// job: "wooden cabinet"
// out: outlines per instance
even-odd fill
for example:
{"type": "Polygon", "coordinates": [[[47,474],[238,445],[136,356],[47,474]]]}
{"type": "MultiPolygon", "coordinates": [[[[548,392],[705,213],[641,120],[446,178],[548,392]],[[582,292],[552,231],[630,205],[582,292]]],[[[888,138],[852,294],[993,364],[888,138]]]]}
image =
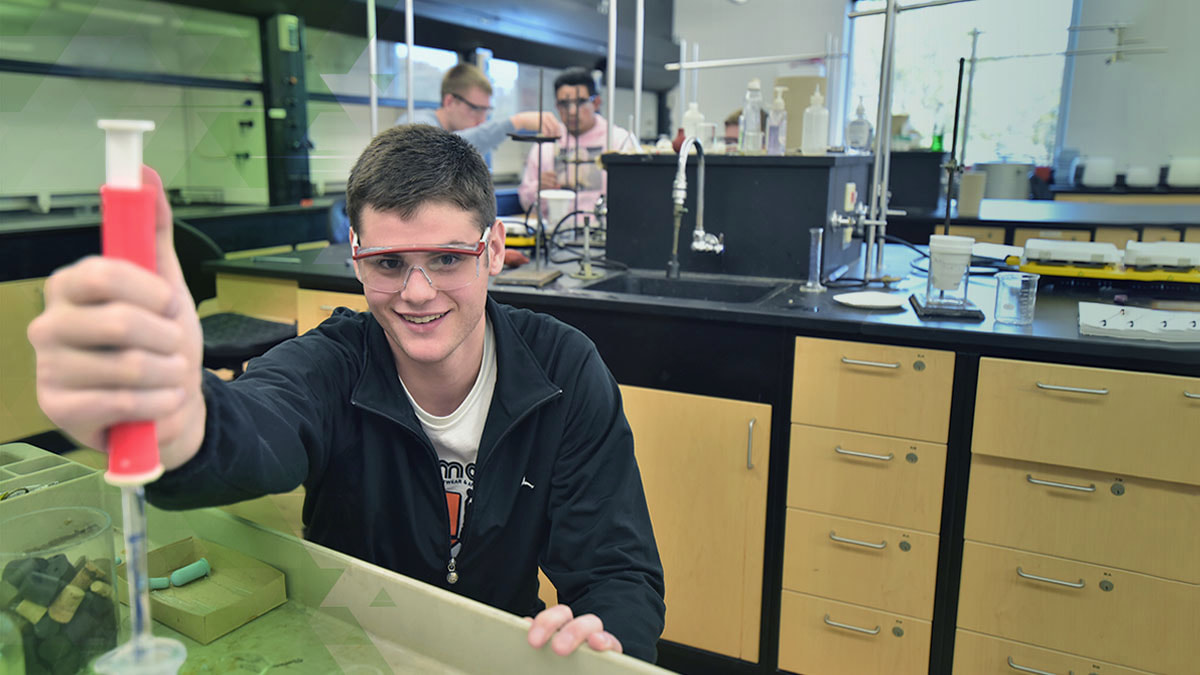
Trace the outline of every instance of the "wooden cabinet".
{"type": "Polygon", "coordinates": [[[936,579],[954,354],[942,351],[807,338],[796,338],[786,530],[783,559],[779,668],[809,675],[879,672],[900,674],[928,672],[934,589],[936,579]]]}
{"type": "Polygon", "coordinates": [[[1119,665],[1166,673],[1194,673],[1197,668],[1195,642],[1200,633],[1200,586],[1175,582],[1143,574],[969,541],[964,545],[958,624],[960,628],[1078,654],[1087,654],[1119,665]]]}
{"type": "Polygon", "coordinates": [[[791,443],[787,498],[787,506],[823,513],[836,513],[846,517],[895,525],[931,533],[939,532],[946,454],[946,445],[848,431],[793,424],[791,428],[791,443]]]}
{"type": "Polygon", "coordinates": [[[245,276],[221,273],[216,276],[217,297],[220,311],[238,313],[263,319],[285,323],[291,323],[297,321],[297,295],[298,283],[294,280],[253,276],[245,276]]]}
{"type": "Polygon", "coordinates": [[[1103,471],[1200,485],[1200,452],[1194,452],[1196,439],[1200,438],[1200,378],[1193,378],[1000,359],[985,358],[980,361],[972,453],[1103,471]]]}
{"type": "Polygon", "coordinates": [[[1054,230],[1031,228],[1014,228],[1012,245],[1023,247],[1029,239],[1045,239],[1075,241],[1090,241],[1092,237],[1091,231],[1086,229],[1074,229],[1054,230]]]}
{"type": "Polygon", "coordinates": [[[666,623],[663,639],[751,662],[758,662],[771,407],[761,404],[625,386],[621,388],[625,411],[634,435],[635,448],[664,571],[666,588],[666,623]]]}
{"type": "Polygon", "coordinates": [[[15,440],[53,429],[53,425],[39,408],[36,397],[36,368],[34,351],[26,336],[27,325],[44,309],[43,289],[45,278],[39,278],[0,283],[0,306],[3,310],[3,320],[0,324],[0,442],[15,440]]]}
{"type": "Polygon", "coordinates": [[[1081,675],[1148,675],[1145,671],[1123,668],[1094,659],[1041,648],[960,629],[956,633],[953,673],[965,675],[1011,675],[1015,672],[1030,673],[1073,673],[1081,675]]]}
{"type": "MultiPolygon", "coordinates": [[[[973,226],[961,225],[951,225],[949,229],[949,235],[972,237],[977,242],[983,242],[999,244],[1004,244],[1005,240],[1005,227],[999,227],[973,226]]],[[[936,228],[936,233],[940,234],[942,229],[936,228]]]]}
{"type": "Polygon", "coordinates": [[[1200,432],[1200,379],[984,357],[979,368],[958,619],[959,630],[981,634],[988,657],[977,653],[978,639],[956,643],[955,663],[972,672],[995,672],[996,653],[1015,643],[1028,663],[1046,663],[1050,672],[1058,672],[1078,654],[1110,663],[1113,667],[1103,671],[1093,664],[1089,672],[1124,672],[1121,668],[1166,673],[1196,672],[1200,658],[1194,643],[1200,629],[1200,454],[1195,451],[1200,432]]]}
{"type": "Polygon", "coordinates": [[[930,622],[785,590],[781,600],[779,669],[812,675],[847,675],[917,673],[928,673],[931,626],[930,622]]]}
{"type": "Polygon", "coordinates": [[[339,307],[345,307],[358,311],[367,311],[368,307],[364,295],[359,294],[299,289],[296,294],[297,318],[297,326],[298,334],[302,334],[315,327],[331,316],[332,312],[339,307]]]}
{"type": "Polygon", "coordinates": [[[799,337],[796,342],[793,390],[792,421],[796,423],[945,443],[948,427],[954,353],[933,350],[799,337]]]}
{"type": "Polygon", "coordinates": [[[1183,523],[1200,523],[1200,487],[1085,470],[975,455],[972,462],[965,530],[965,538],[986,543],[1003,544],[1029,551],[1059,555],[1078,560],[1092,560],[1188,583],[1200,583],[1200,534],[1180,528],[1183,523]]]}

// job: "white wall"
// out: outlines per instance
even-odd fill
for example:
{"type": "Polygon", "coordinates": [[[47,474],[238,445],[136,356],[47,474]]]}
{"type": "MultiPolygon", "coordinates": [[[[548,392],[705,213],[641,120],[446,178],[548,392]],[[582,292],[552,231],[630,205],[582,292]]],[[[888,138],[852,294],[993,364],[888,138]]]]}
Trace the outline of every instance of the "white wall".
{"type": "MultiPolygon", "coordinates": [[[[1196,122],[1200,106],[1200,43],[1195,36],[1200,27],[1200,3],[1193,0],[1082,0],[1080,25],[1133,24],[1126,34],[1133,38],[1145,38],[1144,46],[1166,47],[1167,54],[1133,54],[1108,66],[1103,56],[1075,56],[1067,125],[1063,146],[1085,155],[1115,157],[1120,164],[1165,165],[1171,155],[1200,155],[1200,127],[1196,122]]],[[[1107,31],[1080,32],[1077,49],[1107,47],[1115,44],[1115,35],[1107,31]]]]}
{"type": "MultiPolygon", "coordinates": [[[[675,0],[674,36],[688,41],[688,60],[691,60],[691,44],[699,43],[701,60],[816,53],[825,51],[827,33],[840,43],[840,51],[845,51],[847,0],[748,0],[743,6],[727,0],[675,0]]],[[[769,104],[775,77],[792,75],[827,76],[825,69],[818,65],[785,63],[700,70],[698,103],[706,121],[721,123],[732,111],[741,107],[747,82],[757,76],[762,82],[765,105],[769,104]]],[[[841,107],[844,99],[841,82],[835,82],[833,94],[827,98],[831,121],[842,119],[841,107]]],[[[679,91],[675,88],[667,98],[673,112],[672,129],[679,126],[679,109],[675,102],[679,91]]],[[[841,80],[847,64],[843,61],[833,62],[833,80],[841,80]]],[[[689,79],[687,98],[694,99],[689,79]]],[[[801,115],[804,110],[789,110],[789,115],[801,115]]]]}

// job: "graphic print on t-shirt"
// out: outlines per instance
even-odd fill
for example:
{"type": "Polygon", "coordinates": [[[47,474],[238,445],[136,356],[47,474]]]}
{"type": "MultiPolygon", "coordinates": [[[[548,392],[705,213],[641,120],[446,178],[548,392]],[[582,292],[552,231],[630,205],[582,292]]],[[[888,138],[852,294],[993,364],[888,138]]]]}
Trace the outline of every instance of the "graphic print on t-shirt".
{"type": "Polygon", "coordinates": [[[466,512],[473,498],[473,488],[475,473],[475,463],[470,463],[465,466],[457,461],[439,460],[445,492],[450,525],[449,533],[452,557],[457,556],[461,545],[460,537],[465,523],[466,512]]]}

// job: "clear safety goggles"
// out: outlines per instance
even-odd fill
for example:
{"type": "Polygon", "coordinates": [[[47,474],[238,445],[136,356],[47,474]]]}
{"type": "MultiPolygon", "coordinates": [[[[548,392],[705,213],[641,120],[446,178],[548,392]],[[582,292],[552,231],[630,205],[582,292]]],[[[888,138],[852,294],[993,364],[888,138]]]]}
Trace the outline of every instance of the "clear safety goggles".
{"type": "Polygon", "coordinates": [[[486,230],[475,245],[452,244],[434,245],[419,245],[355,249],[352,258],[355,262],[356,273],[358,278],[366,288],[377,292],[394,293],[406,290],[412,270],[420,270],[422,275],[432,288],[439,291],[453,291],[467,286],[479,278],[480,260],[487,247],[490,230],[486,230]]]}

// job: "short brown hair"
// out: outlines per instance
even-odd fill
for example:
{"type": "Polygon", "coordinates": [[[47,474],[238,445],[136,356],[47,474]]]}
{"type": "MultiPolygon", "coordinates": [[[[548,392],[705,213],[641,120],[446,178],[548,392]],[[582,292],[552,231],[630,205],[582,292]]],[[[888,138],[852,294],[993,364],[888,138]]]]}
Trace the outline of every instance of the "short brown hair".
{"type": "Polygon", "coordinates": [[[374,138],[356,162],[350,174],[346,191],[346,210],[354,232],[360,232],[362,210],[368,206],[378,211],[395,213],[402,218],[410,218],[426,203],[449,204],[475,215],[482,233],[496,220],[496,204],[490,172],[479,152],[459,136],[429,124],[413,124],[391,127],[374,138]]]}
{"type": "Polygon", "coordinates": [[[453,94],[463,95],[472,87],[477,87],[490,96],[494,93],[490,82],[484,73],[477,66],[467,63],[461,63],[448,70],[443,78],[441,88],[441,96],[444,100],[446,95],[453,94]]]}

